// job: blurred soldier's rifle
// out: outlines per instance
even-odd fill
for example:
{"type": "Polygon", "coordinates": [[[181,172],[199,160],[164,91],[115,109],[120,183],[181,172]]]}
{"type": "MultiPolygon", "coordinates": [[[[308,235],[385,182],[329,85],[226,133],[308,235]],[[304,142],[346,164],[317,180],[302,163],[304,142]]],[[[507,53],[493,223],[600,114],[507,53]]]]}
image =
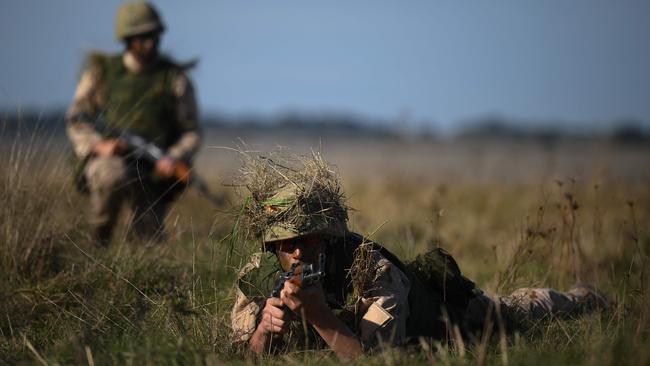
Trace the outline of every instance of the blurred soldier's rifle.
{"type": "MultiPolygon", "coordinates": [[[[123,142],[126,146],[129,156],[137,160],[144,160],[154,164],[159,160],[166,156],[165,152],[161,148],[137,134],[125,129],[121,129],[113,127],[108,127],[100,115],[95,124],[95,129],[105,137],[110,138],[118,139],[123,142]]],[[[174,178],[180,182],[194,187],[196,189],[215,206],[219,207],[223,205],[223,198],[213,195],[210,191],[205,181],[194,172],[189,164],[180,160],[176,160],[174,174],[174,178]]]]}
{"type": "Polygon", "coordinates": [[[294,263],[289,271],[285,272],[279,277],[271,294],[270,297],[275,297],[279,298],[282,290],[286,281],[289,281],[297,285],[302,288],[308,287],[321,281],[325,277],[325,273],[324,269],[325,265],[325,255],[320,253],[319,257],[318,264],[308,263],[303,263],[300,266],[298,263],[294,263]]]}

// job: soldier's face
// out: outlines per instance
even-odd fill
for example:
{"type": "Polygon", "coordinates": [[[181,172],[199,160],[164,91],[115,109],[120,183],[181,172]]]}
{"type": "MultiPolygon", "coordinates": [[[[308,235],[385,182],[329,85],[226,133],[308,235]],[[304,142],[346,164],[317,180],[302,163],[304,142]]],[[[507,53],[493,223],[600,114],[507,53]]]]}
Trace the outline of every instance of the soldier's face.
{"type": "Polygon", "coordinates": [[[155,59],[158,54],[158,49],[160,36],[160,32],[151,32],[131,37],[128,42],[129,51],[141,62],[148,63],[155,59]]]}
{"type": "Polygon", "coordinates": [[[284,271],[289,271],[294,263],[318,263],[319,254],[325,253],[327,244],[326,240],[324,238],[317,236],[305,236],[307,237],[294,238],[286,240],[278,241],[273,244],[273,248],[284,271]]]}

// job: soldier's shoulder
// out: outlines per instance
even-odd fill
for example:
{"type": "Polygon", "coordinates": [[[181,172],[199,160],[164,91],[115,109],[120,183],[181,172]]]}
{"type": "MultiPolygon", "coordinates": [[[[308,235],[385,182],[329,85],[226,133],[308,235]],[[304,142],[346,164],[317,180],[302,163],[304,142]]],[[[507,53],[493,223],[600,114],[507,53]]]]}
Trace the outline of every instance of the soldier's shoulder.
{"type": "Polygon", "coordinates": [[[93,50],[86,53],[83,65],[84,70],[87,70],[91,72],[100,74],[112,65],[116,64],[120,64],[122,61],[122,54],[116,53],[109,53],[98,51],[93,50]]]}
{"type": "Polygon", "coordinates": [[[198,63],[198,59],[191,59],[187,61],[179,61],[175,59],[168,55],[164,54],[160,56],[160,61],[159,61],[164,68],[172,69],[180,73],[186,73],[192,70],[198,63]]]}
{"type": "Polygon", "coordinates": [[[87,52],[85,56],[85,61],[84,61],[86,65],[91,66],[103,65],[110,62],[122,61],[123,54],[119,53],[110,53],[94,50],[90,50],[92,51],[87,52]]]}
{"type": "Polygon", "coordinates": [[[273,288],[274,283],[280,272],[280,266],[275,255],[269,252],[256,253],[251,256],[247,263],[240,267],[237,277],[238,279],[236,285],[247,297],[256,296],[267,296],[273,288]]]}

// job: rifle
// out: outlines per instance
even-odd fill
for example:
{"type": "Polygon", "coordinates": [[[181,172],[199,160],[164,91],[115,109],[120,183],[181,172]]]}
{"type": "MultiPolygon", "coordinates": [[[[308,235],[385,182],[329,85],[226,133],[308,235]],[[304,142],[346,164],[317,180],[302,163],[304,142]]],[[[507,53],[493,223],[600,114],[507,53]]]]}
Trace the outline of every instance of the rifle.
{"type": "Polygon", "coordinates": [[[270,297],[279,297],[286,281],[291,281],[297,284],[301,287],[308,287],[320,281],[325,277],[325,273],[324,269],[325,265],[325,254],[319,254],[318,264],[316,265],[312,263],[304,263],[301,265],[294,263],[289,271],[282,274],[278,279],[273,290],[270,295],[270,297]]]}
{"type": "MultiPolygon", "coordinates": [[[[139,135],[128,130],[123,130],[110,125],[110,128],[104,120],[103,115],[99,115],[96,119],[94,125],[95,129],[101,134],[106,137],[119,139],[127,145],[127,149],[136,160],[141,159],[154,164],[166,155],[163,149],[139,135]]],[[[211,193],[205,181],[193,171],[188,163],[181,161],[177,161],[175,167],[174,178],[183,183],[192,186],[215,206],[219,207],[223,205],[224,199],[211,193]]],[[[88,120],[88,116],[82,115],[73,117],[73,119],[82,120],[88,120]]]]}

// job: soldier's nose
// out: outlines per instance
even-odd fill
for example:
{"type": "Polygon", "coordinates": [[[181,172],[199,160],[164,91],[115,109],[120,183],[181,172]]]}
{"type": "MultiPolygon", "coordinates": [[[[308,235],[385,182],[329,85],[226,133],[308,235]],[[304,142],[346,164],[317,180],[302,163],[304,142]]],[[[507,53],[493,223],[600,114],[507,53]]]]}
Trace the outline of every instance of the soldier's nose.
{"type": "Polygon", "coordinates": [[[293,258],[300,259],[302,256],[302,249],[298,246],[296,246],[293,251],[292,256],[293,258]]]}
{"type": "Polygon", "coordinates": [[[156,44],[156,40],[153,38],[146,38],[143,43],[144,48],[148,50],[152,50],[155,46],[156,44]]]}

